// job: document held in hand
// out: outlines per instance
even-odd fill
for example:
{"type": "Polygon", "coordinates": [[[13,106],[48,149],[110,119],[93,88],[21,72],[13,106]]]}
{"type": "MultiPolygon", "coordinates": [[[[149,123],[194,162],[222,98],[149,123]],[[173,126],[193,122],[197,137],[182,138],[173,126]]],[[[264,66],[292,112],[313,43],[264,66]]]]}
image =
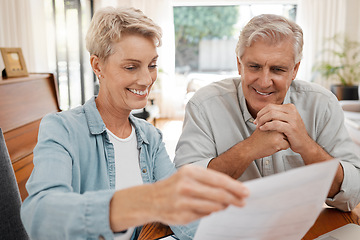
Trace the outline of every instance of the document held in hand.
{"type": "Polygon", "coordinates": [[[299,240],[304,236],[314,223],[321,211],[336,172],[339,162],[336,158],[332,160],[313,164],[270,176],[244,182],[250,191],[250,195],[246,201],[246,205],[242,208],[231,206],[224,210],[201,219],[198,229],[195,235],[195,240],[216,240],[220,239],[233,240],[243,239],[250,240],[299,240]]]}

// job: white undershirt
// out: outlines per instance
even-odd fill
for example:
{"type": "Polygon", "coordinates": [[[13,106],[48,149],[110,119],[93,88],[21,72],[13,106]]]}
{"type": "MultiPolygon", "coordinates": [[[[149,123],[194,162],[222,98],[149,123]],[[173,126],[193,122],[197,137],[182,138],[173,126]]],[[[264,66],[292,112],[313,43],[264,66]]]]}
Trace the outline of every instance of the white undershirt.
{"type": "MultiPolygon", "coordinates": [[[[132,131],[129,137],[122,139],[113,134],[112,132],[107,129],[109,136],[110,142],[114,145],[115,161],[115,189],[118,190],[127,188],[143,184],[139,164],[139,152],[137,148],[137,140],[135,134],[135,130],[132,125],[132,131]]],[[[129,228],[125,234],[116,234],[115,239],[118,240],[128,240],[131,238],[134,228],[129,228]]]]}

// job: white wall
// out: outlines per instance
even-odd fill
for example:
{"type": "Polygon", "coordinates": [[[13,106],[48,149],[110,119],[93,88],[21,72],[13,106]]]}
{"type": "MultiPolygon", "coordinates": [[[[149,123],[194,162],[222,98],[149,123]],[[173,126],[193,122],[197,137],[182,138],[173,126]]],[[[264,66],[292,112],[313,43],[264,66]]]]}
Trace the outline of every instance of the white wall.
{"type": "MultiPolygon", "coordinates": [[[[313,65],[318,61],[331,58],[325,55],[319,55],[326,43],[326,48],[332,48],[331,44],[325,42],[325,39],[333,37],[336,34],[345,34],[353,40],[360,41],[360,4],[358,0],[299,0],[299,6],[298,10],[297,21],[304,31],[304,44],[303,59],[301,63],[297,77],[300,79],[309,81],[313,79],[312,70],[313,65]]],[[[331,83],[322,78],[315,78],[316,82],[326,87],[329,87],[331,83]]]]}
{"type": "Polygon", "coordinates": [[[360,42],[360,1],[358,0],[345,0],[347,1],[346,14],[346,27],[345,31],[347,32],[350,39],[355,40],[360,42]]]}
{"type": "MultiPolygon", "coordinates": [[[[48,70],[46,44],[45,20],[44,4],[44,0],[0,0],[0,47],[20,47],[22,50],[27,68],[29,72],[47,72],[48,70]]],[[[2,58],[0,58],[0,71],[5,68],[2,58]]]]}

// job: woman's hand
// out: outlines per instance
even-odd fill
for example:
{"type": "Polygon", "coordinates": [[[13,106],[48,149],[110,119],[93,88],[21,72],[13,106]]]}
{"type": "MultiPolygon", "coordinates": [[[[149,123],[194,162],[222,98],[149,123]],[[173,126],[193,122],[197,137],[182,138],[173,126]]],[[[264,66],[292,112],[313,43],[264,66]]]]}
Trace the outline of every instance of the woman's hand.
{"type": "Polygon", "coordinates": [[[250,194],[247,188],[240,182],[222,173],[209,169],[205,169],[201,167],[188,165],[183,167],[176,173],[167,179],[151,184],[143,185],[122,190],[116,192],[113,197],[110,204],[110,224],[113,231],[115,232],[124,230],[130,227],[141,225],[151,222],[161,222],[168,225],[179,225],[186,224],[205,216],[213,212],[225,209],[228,205],[234,205],[240,207],[244,206],[245,202],[245,198],[250,194]]]}
{"type": "Polygon", "coordinates": [[[205,216],[213,212],[225,209],[228,205],[234,205],[240,207],[244,206],[245,200],[249,193],[245,186],[241,182],[237,181],[226,175],[210,169],[205,169],[201,167],[188,165],[181,168],[178,172],[168,179],[154,184],[154,191],[152,194],[154,215],[158,218],[156,220],[164,223],[173,225],[180,224],[185,224],[205,216]]]}

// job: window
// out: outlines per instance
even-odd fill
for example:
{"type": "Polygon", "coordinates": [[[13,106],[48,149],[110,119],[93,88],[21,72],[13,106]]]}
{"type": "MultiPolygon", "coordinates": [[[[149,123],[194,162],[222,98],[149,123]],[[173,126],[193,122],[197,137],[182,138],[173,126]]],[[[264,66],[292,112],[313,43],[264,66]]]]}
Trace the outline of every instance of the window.
{"type": "Polygon", "coordinates": [[[94,86],[95,78],[89,62],[89,55],[85,48],[84,38],[91,19],[93,1],[85,0],[47,0],[45,4],[47,19],[47,34],[50,60],[49,64],[51,71],[56,73],[55,75],[58,83],[59,91],[60,109],[66,110],[82,104],[94,94],[94,86]]]}
{"type": "MultiPolygon", "coordinates": [[[[176,40],[176,68],[179,73],[198,71],[203,72],[226,71],[236,71],[235,48],[240,30],[252,17],[260,14],[267,13],[282,15],[295,21],[297,4],[260,4],[262,3],[230,5],[224,6],[219,5],[209,6],[195,6],[196,0],[194,6],[174,6],[175,42],[176,40]]],[[[179,0],[174,3],[181,5],[181,1],[179,0]]],[[[220,4],[223,2],[215,1],[220,4]]]]}

